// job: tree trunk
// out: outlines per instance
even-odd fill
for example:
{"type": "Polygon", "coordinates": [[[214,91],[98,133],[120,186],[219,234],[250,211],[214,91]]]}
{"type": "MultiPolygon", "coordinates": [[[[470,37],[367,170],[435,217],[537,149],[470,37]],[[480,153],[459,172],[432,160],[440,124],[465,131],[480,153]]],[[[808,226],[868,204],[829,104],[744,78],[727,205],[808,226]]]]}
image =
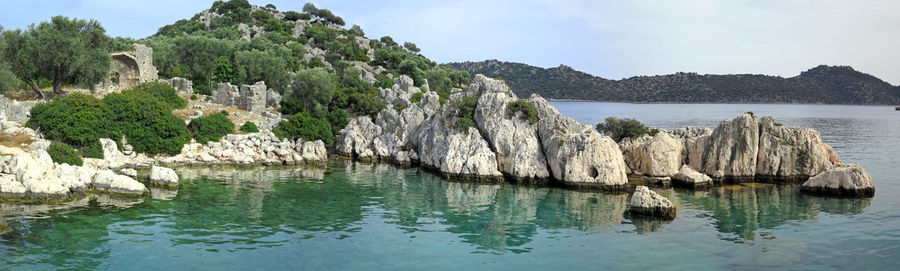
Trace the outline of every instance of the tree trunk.
{"type": "Polygon", "coordinates": [[[40,98],[40,99],[44,100],[47,98],[46,97],[38,85],[35,81],[29,78],[25,78],[25,81],[40,98]]]}
{"type": "Polygon", "coordinates": [[[61,81],[55,80],[52,83],[54,96],[58,96],[62,94],[61,89],[62,84],[61,81]]]}

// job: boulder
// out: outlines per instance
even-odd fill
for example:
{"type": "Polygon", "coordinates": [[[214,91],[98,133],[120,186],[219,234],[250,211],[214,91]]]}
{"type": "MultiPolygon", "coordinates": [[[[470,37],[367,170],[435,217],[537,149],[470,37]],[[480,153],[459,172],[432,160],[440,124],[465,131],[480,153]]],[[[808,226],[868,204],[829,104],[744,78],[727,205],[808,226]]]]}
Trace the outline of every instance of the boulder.
{"type": "Polygon", "coordinates": [[[796,127],[787,127],[776,123],[773,117],[767,116],[760,119],[760,136],[756,170],[757,176],[782,179],[800,178],[804,180],[810,176],[814,176],[824,171],[832,168],[842,163],[835,151],[828,145],[823,143],[818,132],[812,129],[796,127]]]}
{"type": "Polygon", "coordinates": [[[535,179],[541,179],[548,178],[550,174],[536,130],[536,126],[518,117],[518,115],[508,117],[507,110],[509,104],[519,100],[504,82],[486,77],[479,74],[475,78],[470,87],[469,92],[480,93],[478,104],[475,109],[474,118],[480,132],[488,142],[492,150],[496,153],[499,170],[514,178],[535,179]]]}
{"type": "Polygon", "coordinates": [[[149,192],[144,185],[134,179],[127,176],[115,174],[112,170],[100,170],[94,177],[91,186],[95,189],[101,191],[117,194],[139,196],[149,192]]]}
{"type": "Polygon", "coordinates": [[[755,175],[759,142],[759,125],[754,115],[749,112],[730,120],[724,120],[713,131],[709,136],[701,136],[689,141],[685,146],[686,163],[701,172],[711,175],[717,175],[716,171],[722,171],[721,175],[727,178],[751,178],[755,175]]]}
{"type": "Polygon", "coordinates": [[[664,218],[667,219],[674,219],[676,216],[676,209],[673,203],[666,198],[651,190],[645,186],[637,186],[634,193],[631,198],[631,206],[630,211],[635,214],[640,215],[664,218]]]}
{"type": "Polygon", "coordinates": [[[810,178],[801,185],[801,191],[806,193],[835,196],[860,197],[874,197],[875,190],[870,176],[860,165],[854,164],[847,164],[838,166],[820,173],[810,178]]]}
{"type": "Polygon", "coordinates": [[[119,151],[118,147],[114,140],[109,139],[105,138],[101,138],[100,141],[104,155],[103,159],[108,162],[108,167],[115,169],[121,167],[125,164],[125,157],[123,153],[119,151]]]}
{"type": "Polygon", "coordinates": [[[610,138],[599,133],[589,125],[585,125],[562,115],[539,95],[532,95],[528,101],[536,106],[538,114],[538,134],[553,178],[568,185],[613,188],[619,188],[627,184],[626,166],[621,152],[617,144],[610,138]]]}
{"type": "Polygon", "coordinates": [[[136,179],[138,175],[137,170],[129,168],[124,168],[126,169],[122,169],[118,172],[121,174],[136,179]]]}
{"type": "Polygon", "coordinates": [[[681,186],[691,188],[696,188],[708,186],[712,184],[712,178],[702,173],[698,172],[692,168],[688,165],[682,165],[682,166],[679,172],[672,176],[673,184],[677,186],[681,186]]]}
{"type": "Polygon", "coordinates": [[[175,171],[169,168],[162,167],[158,166],[153,166],[150,171],[149,180],[150,184],[153,185],[163,186],[170,187],[178,187],[179,178],[175,171]]]}
{"type": "Polygon", "coordinates": [[[626,138],[621,141],[619,145],[623,152],[623,156],[626,164],[632,173],[640,175],[659,177],[667,177],[676,174],[681,166],[682,160],[683,144],[680,139],[674,138],[669,134],[661,132],[652,137],[647,135],[636,138],[626,138]]]}

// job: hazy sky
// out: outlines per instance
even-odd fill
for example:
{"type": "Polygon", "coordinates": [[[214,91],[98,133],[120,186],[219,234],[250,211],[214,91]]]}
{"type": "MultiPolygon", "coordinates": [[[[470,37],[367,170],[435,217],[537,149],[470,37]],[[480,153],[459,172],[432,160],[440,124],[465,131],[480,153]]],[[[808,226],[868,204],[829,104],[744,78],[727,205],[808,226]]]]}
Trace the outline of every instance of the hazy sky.
{"type": "MultiPolygon", "coordinates": [[[[719,74],[748,73],[794,76],[819,64],[848,65],[897,85],[900,81],[900,1],[725,1],[721,0],[677,1],[604,1],[522,0],[485,1],[480,0],[444,1],[409,0],[363,1],[325,1],[311,1],[344,18],[348,25],[359,24],[371,39],[390,34],[398,42],[409,41],[416,43],[424,55],[439,62],[494,59],[526,63],[543,67],[553,67],[564,64],[595,75],[616,79],[638,75],[667,74],[682,71],[719,74]]],[[[186,18],[210,6],[212,1],[182,0],[131,1],[127,0],[0,0],[0,24],[7,29],[27,27],[29,23],[47,20],[54,15],[95,19],[101,22],[110,35],[140,38],[153,34],[161,26],[186,18]]],[[[305,0],[266,1],[250,0],[255,5],[275,4],[279,10],[300,10],[305,0]]]]}

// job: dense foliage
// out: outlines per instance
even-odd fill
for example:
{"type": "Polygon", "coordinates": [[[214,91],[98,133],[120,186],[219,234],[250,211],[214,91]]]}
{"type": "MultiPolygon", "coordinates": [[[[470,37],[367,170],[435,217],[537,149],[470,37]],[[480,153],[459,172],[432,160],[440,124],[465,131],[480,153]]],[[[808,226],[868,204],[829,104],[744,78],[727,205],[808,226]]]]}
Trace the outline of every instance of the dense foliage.
{"type": "Polygon", "coordinates": [[[596,128],[599,132],[603,133],[612,138],[616,141],[620,141],[625,138],[632,138],[647,134],[655,135],[659,130],[653,129],[649,129],[642,123],[634,119],[625,118],[607,117],[603,123],[597,123],[596,128]]]}
{"type": "Polygon", "coordinates": [[[63,16],[55,16],[48,22],[42,22],[36,25],[32,24],[27,30],[12,30],[3,32],[2,58],[8,63],[11,71],[19,78],[23,80],[40,96],[44,96],[37,83],[42,78],[51,81],[54,92],[59,94],[64,84],[75,84],[88,88],[106,78],[110,69],[110,58],[109,51],[112,47],[111,39],[106,35],[103,27],[95,20],[88,21],[68,18],[63,16]]]}
{"type": "Polygon", "coordinates": [[[253,122],[249,121],[246,121],[239,129],[240,131],[246,133],[255,133],[259,132],[257,125],[253,122]]]}
{"type": "Polygon", "coordinates": [[[522,100],[518,100],[509,104],[507,108],[507,117],[515,117],[518,113],[519,119],[525,120],[529,122],[529,124],[534,125],[538,120],[537,112],[535,106],[528,102],[522,100]]]}
{"type": "Polygon", "coordinates": [[[95,142],[99,144],[98,138],[116,138],[118,132],[108,118],[113,113],[99,100],[91,96],[80,94],[71,94],[64,97],[55,98],[50,103],[39,104],[32,108],[30,118],[25,125],[40,131],[47,139],[63,142],[76,147],[83,147],[95,142]]]}
{"type": "Polygon", "coordinates": [[[167,84],[156,82],[149,82],[140,84],[134,87],[132,91],[144,92],[149,95],[154,97],[156,99],[165,103],[174,109],[185,108],[187,105],[187,101],[180,97],[175,89],[167,84]]]}
{"type": "Polygon", "coordinates": [[[458,101],[457,105],[457,118],[453,124],[453,128],[461,132],[465,132],[467,133],[470,127],[475,127],[474,116],[475,109],[477,106],[478,100],[474,97],[467,97],[458,101]]]}
{"type": "Polygon", "coordinates": [[[223,136],[234,132],[234,123],[227,117],[227,113],[223,112],[209,114],[211,115],[202,116],[192,120],[187,126],[188,129],[196,141],[200,143],[213,142],[219,141],[223,136]]]}
{"type": "Polygon", "coordinates": [[[819,66],[803,72],[798,76],[787,78],[754,74],[716,75],[705,75],[694,73],[681,73],[653,76],[639,76],[618,80],[610,80],[588,74],[563,65],[546,69],[525,64],[489,60],[481,62],[449,63],[453,67],[466,70],[472,73],[504,78],[520,98],[536,93],[546,98],[625,102],[657,103],[662,102],[695,103],[817,103],[840,104],[900,104],[900,87],[894,86],[871,75],[857,71],[847,66],[819,66]]]}
{"type": "Polygon", "coordinates": [[[181,149],[185,143],[189,142],[191,137],[184,122],[179,118],[171,113],[172,107],[144,91],[126,90],[120,93],[113,93],[106,95],[103,99],[103,103],[107,106],[110,113],[110,120],[117,131],[126,136],[128,143],[132,145],[135,151],[149,154],[164,153],[173,154],[180,153],[181,149]]]}
{"type": "Polygon", "coordinates": [[[322,140],[325,143],[329,145],[334,143],[335,138],[330,123],[325,119],[313,117],[312,115],[306,112],[303,112],[292,115],[287,121],[283,121],[278,124],[273,131],[276,136],[280,138],[296,139],[300,138],[306,141],[322,140]]]}
{"type": "Polygon", "coordinates": [[[50,145],[47,151],[51,158],[53,162],[61,164],[65,163],[66,164],[77,166],[83,166],[83,161],[75,149],[69,145],[62,142],[57,141],[53,141],[50,145]]]}

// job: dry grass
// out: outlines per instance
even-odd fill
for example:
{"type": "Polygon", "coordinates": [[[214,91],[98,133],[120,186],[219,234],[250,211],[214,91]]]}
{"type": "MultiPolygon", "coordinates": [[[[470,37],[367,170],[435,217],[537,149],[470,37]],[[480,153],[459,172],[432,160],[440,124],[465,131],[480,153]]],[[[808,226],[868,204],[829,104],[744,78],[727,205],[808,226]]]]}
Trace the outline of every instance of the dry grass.
{"type": "Polygon", "coordinates": [[[13,134],[0,133],[0,145],[13,148],[18,148],[25,147],[36,141],[31,137],[27,135],[21,133],[13,134]]]}

